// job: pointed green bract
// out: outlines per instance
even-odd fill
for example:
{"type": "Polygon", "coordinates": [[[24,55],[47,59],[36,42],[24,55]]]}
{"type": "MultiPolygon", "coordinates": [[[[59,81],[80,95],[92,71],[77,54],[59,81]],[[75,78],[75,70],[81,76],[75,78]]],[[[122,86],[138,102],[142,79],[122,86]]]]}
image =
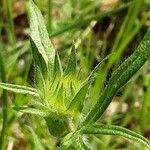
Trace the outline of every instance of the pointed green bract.
{"type": "Polygon", "coordinates": [[[45,97],[46,85],[46,81],[45,83],[44,77],[41,71],[39,66],[35,65],[35,87],[37,88],[39,95],[43,98],[45,97]]]}
{"type": "Polygon", "coordinates": [[[58,53],[59,52],[56,52],[55,57],[54,71],[54,76],[60,77],[61,75],[62,77],[63,71],[60,60],[58,53]]]}
{"type": "Polygon", "coordinates": [[[55,104],[54,104],[57,109],[59,109],[64,110],[65,108],[64,99],[63,95],[64,89],[63,88],[63,84],[62,84],[59,90],[58,90],[56,99],[55,104]]]}
{"type": "Polygon", "coordinates": [[[86,126],[82,128],[80,132],[83,134],[97,134],[112,135],[116,135],[124,137],[131,140],[137,141],[145,145],[150,149],[150,142],[145,138],[139,134],[130,130],[127,129],[119,126],[109,125],[88,125],[90,126],[86,126]]]}
{"type": "Polygon", "coordinates": [[[55,51],[53,47],[49,38],[48,34],[44,21],[43,17],[40,11],[37,6],[32,2],[34,1],[29,1],[29,8],[30,14],[29,12],[30,24],[31,35],[30,33],[32,49],[34,60],[37,66],[38,64],[42,72],[42,73],[46,73],[43,71],[45,68],[46,72],[48,71],[52,73],[53,72],[54,64],[55,55],[55,51]],[[45,64],[47,68],[50,63],[51,68],[50,69],[52,70],[46,70],[45,66],[45,64]],[[43,65],[40,65],[39,64],[38,61],[42,61],[39,63],[43,65]]]}
{"type": "Polygon", "coordinates": [[[67,75],[76,76],[76,53],[75,46],[73,43],[71,50],[71,54],[69,60],[68,65],[65,71],[64,75],[66,76],[67,75]]]}
{"type": "Polygon", "coordinates": [[[47,76],[48,68],[46,63],[44,59],[40,53],[38,52],[38,48],[36,46],[34,41],[30,38],[30,41],[32,49],[32,54],[35,65],[35,68],[38,67],[38,73],[39,71],[42,76],[42,78],[46,78],[47,76]]]}
{"type": "Polygon", "coordinates": [[[36,89],[24,86],[16,85],[12,84],[2,83],[0,81],[0,87],[7,90],[17,93],[24,94],[33,95],[31,96],[39,97],[39,95],[36,89]]]}
{"type": "Polygon", "coordinates": [[[102,59],[98,64],[91,72],[87,79],[84,81],[90,80],[95,78],[94,74],[95,76],[95,74],[103,63],[111,57],[109,56],[115,55],[113,54],[115,53],[111,54],[102,59]]]}
{"type": "Polygon", "coordinates": [[[80,112],[80,114],[83,108],[84,102],[88,89],[90,85],[90,82],[89,82],[87,83],[81,87],[81,88],[75,96],[71,102],[70,107],[69,105],[68,111],[70,111],[76,113],[80,112]]]}

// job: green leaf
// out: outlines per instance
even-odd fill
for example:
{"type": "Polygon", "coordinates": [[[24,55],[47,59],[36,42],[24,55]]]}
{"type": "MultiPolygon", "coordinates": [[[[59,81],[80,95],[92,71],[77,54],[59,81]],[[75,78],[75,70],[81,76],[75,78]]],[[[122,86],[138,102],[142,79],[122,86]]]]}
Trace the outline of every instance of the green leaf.
{"type": "MultiPolygon", "coordinates": [[[[41,98],[41,102],[38,97],[37,99],[35,98],[33,99],[28,103],[28,107],[34,108],[42,110],[47,110],[48,111],[49,110],[47,106],[46,107],[46,103],[44,103],[44,102],[41,98]]],[[[18,107],[17,106],[17,108],[18,108],[18,107]]]]}
{"type": "Polygon", "coordinates": [[[14,110],[24,113],[35,115],[43,117],[45,117],[49,115],[49,111],[46,109],[43,110],[35,108],[23,107],[13,107],[14,110]]]}
{"type": "Polygon", "coordinates": [[[42,73],[46,73],[42,71],[45,69],[46,71],[46,67],[51,66],[51,70],[47,70],[52,73],[54,68],[55,51],[53,47],[49,38],[48,34],[44,21],[43,17],[40,11],[36,5],[34,4],[32,0],[30,0],[29,3],[29,9],[30,27],[31,33],[30,38],[31,36],[31,41],[33,57],[35,61],[36,65],[38,65],[40,68],[42,73]]]}
{"type": "Polygon", "coordinates": [[[130,78],[142,67],[149,58],[150,56],[150,31],[148,31],[144,37],[140,44],[132,55],[123,62],[113,74],[104,90],[100,96],[97,102],[90,112],[82,123],[82,126],[88,124],[92,123],[98,120],[107,108],[111,102],[112,100],[112,99],[118,90],[127,83],[130,78]]]}
{"type": "Polygon", "coordinates": [[[110,58],[110,56],[114,55],[116,53],[113,53],[109,55],[102,59],[92,71],[88,77],[84,82],[86,82],[96,77],[94,76],[95,74],[103,63],[110,58]]]}
{"type": "Polygon", "coordinates": [[[45,79],[47,76],[48,67],[45,61],[44,60],[44,59],[40,53],[39,54],[38,49],[35,44],[33,40],[30,38],[30,41],[32,49],[32,54],[34,61],[36,70],[38,67],[39,69],[37,73],[41,74],[41,79],[35,79],[37,80],[41,80],[43,77],[45,79]]]}
{"type": "Polygon", "coordinates": [[[44,148],[40,141],[39,137],[37,135],[34,130],[30,127],[28,127],[30,131],[32,134],[33,139],[34,143],[35,150],[44,150],[44,148]]]}
{"type": "Polygon", "coordinates": [[[55,57],[54,71],[54,75],[59,76],[61,76],[63,73],[63,71],[60,60],[58,53],[59,52],[56,52],[55,57]]]}
{"type": "Polygon", "coordinates": [[[65,109],[64,98],[63,94],[64,90],[63,83],[58,90],[56,100],[54,104],[57,109],[65,109]]]}
{"type": "Polygon", "coordinates": [[[39,95],[36,89],[24,86],[16,85],[11,84],[3,83],[0,82],[0,87],[7,90],[17,93],[24,94],[33,95],[31,96],[39,97],[39,95]]]}
{"type": "Polygon", "coordinates": [[[65,76],[68,75],[76,76],[76,53],[75,46],[73,43],[71,50],[71,54],[69,60],[68,65],[66,69],[64,74],[65,76]]]}
{"type": "Polygon", "coordinates": [[[70,111],[76,113],[83,111],[82,110],[84,101],[89,87],[91,82],[86,82],[88,83],[84,84],[75,96],[71,102],[69,106],[68,111],[70,111]]]}
{"type": "Polygon", "coordinates": [[[36,65],[35,68],[35,86],[38,90],[38,92],[40,96],[40,97],[44,98],[45,97],[46,85],[44,78],[40,69],[39,66],[36,65]]]}
{"type": "Polygon", "coordinates": [[[60,150],[87,150],[83,147],[83,143],[81,143],[80,135],[76,132],[71,132],[65,136],[62,141],[62,146],[61,144],[60,150]]]}
{"type": "Polygon", "coordinates": [[[90,126],[86,126],[81,129],[81,133],[84,134],[97,134],[112,135],[116,135],[124,137],[128,139],[136,141],[141,143],[145,145],[150,149],[150,142],[145,138],[139,134],[130,130],[119,126],[109,125],[88,125],[90,126]]]}

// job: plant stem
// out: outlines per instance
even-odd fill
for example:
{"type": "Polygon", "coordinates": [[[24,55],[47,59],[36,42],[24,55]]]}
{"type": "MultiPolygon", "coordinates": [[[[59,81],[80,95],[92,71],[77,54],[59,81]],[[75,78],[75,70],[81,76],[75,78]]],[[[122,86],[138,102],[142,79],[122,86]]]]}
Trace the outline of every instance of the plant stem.
{"type": "MultiPolygon", "coordinates": [[[[1,134],[0,141],[0,150],[5,150],[5,139],[6,135],[7,123],[8,114],[7,109],[8,103],[7,98],[7,94],[6,90],[3,90],[2,101],[3,99],[3,122],[1,134]]],[[[6,80],[5,70],[1,56],[0,54],[0,80],[2,80],[2,82],[5,82],[6,80]]]]}

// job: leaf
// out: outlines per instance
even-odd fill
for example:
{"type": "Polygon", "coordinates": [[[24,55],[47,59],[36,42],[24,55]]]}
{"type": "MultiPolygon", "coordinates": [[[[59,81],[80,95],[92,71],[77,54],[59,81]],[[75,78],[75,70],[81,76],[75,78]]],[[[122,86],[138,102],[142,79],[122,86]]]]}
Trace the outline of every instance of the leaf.
{"type": "Polygon", "coordinates": [[[62,140],[62,144],[61,145],[60,150],[87,150],[83,147],[83,143],[81,143],[80,136],[77,132],[71,132],[65,136],[62,140]]]}
{"type": "Polygon", "coordinates": [[[7,90],[17,93],[24,94],[33,95],[31,96],[39,97],[39,95],[36,89],[24,86],[16,85],[11,84],[3,83],[0,82],[0,87],[7,90]]]}
{"type": "Polygon", "coordinates": [[[14,110],[24,113],[35,115],[43,117],[45,117],[49,115],[48,109],[47,111],[46,109],[44,110],[34,108],[24,107],[14,107],[14,110]]]}
{"type": "Polygon", "coordinates": [[[75,46],[73,43],[71,50],[71,54],[69,60],[68,65],[65,71],[64,76],[69,75],[76,76],[76,53],[75,46]]]}
{"type": "Polygon", "coordinates": [[[140,44],[132,55],[123,62],[116,70],[112,75],[112,76],[109,81],[108,84],[105,88],[94,107],[93,107],[83,122],[81,126],[92,123],[98,120],[107,108],[111,102],[112,100],[112,99],[118,90],[127,83],[130,78],[143,66],[150,56],[150,31],[148,31],[144,37],[140,44]]]}
{"type": "Polygon", "coordinates": [[[35,99],[33,99],[28,103],[28,107],[34,108],[33,107],[37,109],[45,110],[49,110],[48,109],[46,105],[42,99],[41,98],[41,103],[38,97],[38,99],[33,98],[35,99]]]}
{"type": "Polygon", "coordinates": [[[60,60],[58,53],[59,52],[56,52],[55,57],[54,71],[54,75],[59,76],[61,76],[63,72],[63,71],[60,60]]]}
{"type": "Polygon", "coordinates": [[[84,134],[97,134],[112,135],[118,135],[126,138],[132,140],[139,142],[145,145],[150,149],[150,142],[145,138],[139,134],[130,130],[119,126],[109,125],[88,125],[90,126],[86,126],[81,129],[81,133],[84,134]]]}
{"type": "Polygon", "coordinates": [[[71,102],[67,111],[71,111],[72,112],[77,113],[82,111],[84,101],[89,87],[91,82],[86,82],[88,83],[84,84],[75,96],[71,102]]]}
{"type": "Polygon", "coordinates": [[[34,143],[35,150],[44,150],[44,148],[40,141],[39,137],[37,135],[34,130],[30,127],[28,127],[32,135],[34,143]]]}
{"type": "Polygon", "coordinates": [[[36,107],[34,108],[30,106],[14,107],[13,108],[14,110],[29,114],[31,114],[43,117],[46,118],[50,118],[48,117],[55,119],[53,120],[57,119],[55,120],[61,119],[67,117],[67,115],[63,113],[60,113],[55,109],[47,107],[39,103],[38,105],[38,103],[34,105],[36,107]]]}
{"type": "Polygon", "coordinates": [[[116,53],[113,53],[109,55],[102,59],[98,64],[92,71],[88,77],[85,81],[85,82],[90,80],[96,77],[93,75],[98,71],[99,67],[107,60],[111,57],[110,56],[114,55],[116,53]]]}
{"type": "Polygon", "coordinates": [[[63,93],[64,91],[63,83],[58,90],[56,100],[54,104],[57,109],[62,109],[63,110],[65,108],[64,99],[63,93]]]}
{"type": "Polygon", "coordinates": [[[43,72],[44,68],[46,71],[46,67],[51,66],[51,70],[47,70],[52,73],[54,68],[55,51],[50,41],[46,27],[44,21],[43,17],[40,11],[36,5],[34,4],[32,0],[30,0],[29,3],[29,12],[30,24],[31,36],[30,34],[31,39],[32,51],[34,60],[37,66],[38,65],[40,68],[42,73],[44,74],[46,72],[43,72]]]}
{"type": "MultiPolygon", "coordinates": [[[[40,53],[38,52],[38,48],[36,46],[34,41],[30,38],[30,41],[32,49],[32,54],[34,61],[36,69],[39,68],[38,72],[36,73],[40,73],[42,76],[42,78],[46,78],[47,77],[48,67],[44,59],[40,53]]],[[[39,80],[41,79],[37,79],[35,80],[39,80]]]]}
{"type": "Polygon", "coordinates": [[[39,66],[36,65],[35,68],[35,86],[38,90],[38,92],[40,96],[40,97],[44,98],[45,97],[46,85],[44,78],[40,69],[39,66]]]}

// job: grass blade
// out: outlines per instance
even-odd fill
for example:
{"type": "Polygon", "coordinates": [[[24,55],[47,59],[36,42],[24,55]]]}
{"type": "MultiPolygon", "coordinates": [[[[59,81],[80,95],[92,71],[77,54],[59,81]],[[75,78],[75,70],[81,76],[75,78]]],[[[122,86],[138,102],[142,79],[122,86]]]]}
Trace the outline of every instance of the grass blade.
{"type": "Polygon", "coordinates": [[[143,102],[140,115],[140,123],[141,133],[144,134],[145,127],[147,124],[147,120],[150,118],[144,116],[148,116],[149,112],[149,107],[150,93],[150,77],[149,79],[147,87],[146,85],[146,90],[143,98],[143,102]]]}
{"type": "Polygon", "coordinates": [[[124,137],[128,139],[136,141],[141,143],[145,145],[150,149],[150,142],[145,138],[139,134],[130,130],[119,126],[109,125],[91,125],[89,126],[85,126],[82,130],[81,128],[81,133],[86,134],[97,134],[112,135],[116,135],[124,137]]]}
{"type": "Polygon", "coordinates": [[[131,3],[125,3],[127,4],[123,4],[119,7],[107,12],[102,12],[104,13],[100,12],[99,14],[91,16],[89,16],[85,18],[79,19],[75,21],[74,22],[69,24],[63,28],[57,31],[52,32],[50,35],[50,37],[54,37],[64,33],[68,31],[70,31],[77,28],[80,28],[87,25],[91,23],[91,21],[100,20],[101,20],[106,17],[110,16],[121,11],[122,10],[123,10],[130,6],[131,3]]]}

